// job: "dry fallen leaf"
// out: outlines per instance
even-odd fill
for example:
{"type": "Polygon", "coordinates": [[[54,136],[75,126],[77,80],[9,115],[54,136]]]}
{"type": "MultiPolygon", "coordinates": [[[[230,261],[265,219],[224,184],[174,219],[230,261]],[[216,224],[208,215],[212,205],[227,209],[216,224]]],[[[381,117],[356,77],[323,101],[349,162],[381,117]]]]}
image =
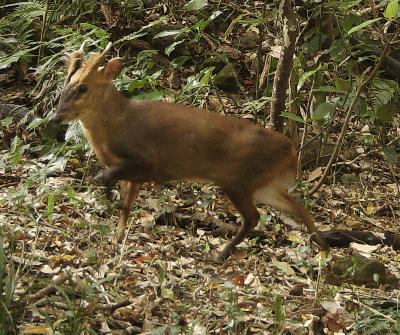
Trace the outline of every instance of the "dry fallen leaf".
{"type": "Polygon", "coordinates": [[[21,334],[28,334],[47,335],[51,335],[53,334],[53,330],[50,327],[41,325],[25,325],[21,330],[21,334]]]}
{"type": "Polygon", "coordinates": [[[193,329],[193,333],[191,334],[196,335],[205,335],[207,334],[207,330],[204,326],[196,324],[193,329]]]}
{"type": "Polygon", "coordinates": [[[268,54],[272,57],[278,59],[280,58],[281,54],[282,46],[277,45],[275,46],[270,46],[271,50],[268,54]]]}
{"type": "Polygon", "coordinates": [[[304,290],[303,292],[304,287],[307,287],[307,285],[302,283],[298,283],[300,284],[296,284],[289,292],[289,295],[294,296],[303,296],[304,294],[304,290]]]}
{"type": "Polygon", "coordinates": [[[246,277],[245,275],[239,275],[235,277],[234,277],[232,281],[238,286],[242,287],[244,286],[244,282],[246,277]]]}
{"type": "Polygon", "coordinates": [[[322,320],[323,322],[329,330],[335,333],[343,332],[346,328],[348,326],[353,323],[353,317],[341,306],[337,302],[331,301],[324,301],[322,304],[323,308],[328,312],[323,316],[322,320]]]}
{"type": "Polygon", "coordinates": [[[248,285],[252,284],[255,280],[256,278],[254,274],[253,273],[249,273],[245,279],[244,284],[245,285],[247,286],[248,285]]]}
{"type": "Polygon", "coordinates": [[[321,176],[322,174],[322,167],[318,167],[311,172],[310,173],[307,179],[307,182],[311,182],[315,180],[321,176]]]}
{"type": "Polygon", "coordinates": [[[161,296],[166,299],[172,300],[173,301],[175,300],[175,296],[172,290],[168,288],[162,288],[161,291],[161,296]]]}
{"type": "Polygon", "coordinates": [[[148,224],[154,225],[155,221],[154,216],[148,212],[144,210],[141,210],[140,213],[140,218],[138,219],[138,223],[141,224],[146,225],[150,225],[148,224]]]}
{"type": "Polygon", "coordinates": [[[46,264],[44,265],[42,265],[39,269],[39,271],[45,274],[57,274],[62,269],[59,267],[53,268],[46,264]]]}
{"type": "Polygon", "coordinates": [[[299,231],[291,231],[287,233],[287,237],[290,241],[295,242],[299,244],[304,245],[305,243],[305,239],[303,237],[301,232],[299,231]]]}
{"type": "Polygon", "coordinates": [[[325,301],[322,303],[322,307],[327,311],[333,314],[336,313],[340,312],[344,310],[337,302],[329,301],[325,301]]]}
{"type": "Polygon", "coordinates": [[[134,262],[138,264],[142,264],[143,263],[152,261],[156,255],[151,253],[152,254],[142,255],[138,256],[133,259],[134,262]]]}
{"type": "Polygon", "coordinates": [[[335,333],[336,333],[345,329],[345,326],[338,322],[338,315],[334,314],[332,314],[324,317],[324,320],[326,325],[329,330],[334,332],[335,333]]]}
{"type": "Polygon", "coordinates": [[[71,255],[68,254],[64,255],[54,255],[49,257],[51,266],[55,266],[60,264],[69,263],[76,258],[77,258],[77,255],[71,255]]]}
{"type": "Polygon", "coordinates": [[[357,251],[363,256],[370,258],[372,253],[377,250],[378,250],[379,246],[380,245],[372,245],[362,244],[354,242],[351,242],[350,245],[351,248],[357,251]]]}

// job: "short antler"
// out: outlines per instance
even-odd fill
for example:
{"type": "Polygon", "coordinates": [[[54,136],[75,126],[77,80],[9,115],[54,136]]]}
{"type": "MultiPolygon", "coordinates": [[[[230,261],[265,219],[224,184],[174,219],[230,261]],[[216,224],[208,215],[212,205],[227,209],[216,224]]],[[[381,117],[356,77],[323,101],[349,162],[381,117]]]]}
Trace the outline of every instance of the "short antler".
{"type": "Polygon", "coordinates": [[[66,79],[64,85],[67,85],[76,71],[82,66],[84,50],[87,41],[85,40],[82,44],[78,51],[75,51],[70,54],[66,54],[66,60],[68,68],[68,74],[66,79]]]}
{"type": "Polygon", "coordinates": [[[84,41],[78,51],[83,55],[85,46],[86,46],[87,40],[84,40],[84,41]]]}
{"type": "Polygon", "coordinates": [[[112,46],[112,42],[109,42],[106,47],[102,53],[103,58],[109,51],[110,51],[112,46]]]}

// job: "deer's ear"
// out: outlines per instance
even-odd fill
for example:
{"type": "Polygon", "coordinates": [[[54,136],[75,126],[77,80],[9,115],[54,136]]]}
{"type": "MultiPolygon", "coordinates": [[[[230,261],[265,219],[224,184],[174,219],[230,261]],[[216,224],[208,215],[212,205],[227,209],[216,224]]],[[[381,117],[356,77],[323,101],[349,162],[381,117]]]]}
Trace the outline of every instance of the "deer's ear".
{"type": "Polygon", "coordinates": [[[110,60],[108,62],[104,70],[104,73],[106,77],[106,79],[111,80],[113,80],[117,78],[121,71],[123,66],[122,62],[122,58],[116,57],[118,58],[113,58],[110,60]]]}

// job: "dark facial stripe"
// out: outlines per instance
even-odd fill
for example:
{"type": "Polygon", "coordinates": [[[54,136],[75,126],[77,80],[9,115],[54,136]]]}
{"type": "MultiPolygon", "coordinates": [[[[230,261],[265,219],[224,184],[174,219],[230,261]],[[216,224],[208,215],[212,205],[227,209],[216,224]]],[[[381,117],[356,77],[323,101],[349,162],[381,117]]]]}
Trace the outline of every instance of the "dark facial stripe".
{"type": "Polygon", "coordinates": [[[64,102],[68,102],[72,101],[75,97],[76,93],[76,89],[75,85],[71,84],[66,84],[66,86],[65,86],[61,96],[61,100],[64,102]]]}

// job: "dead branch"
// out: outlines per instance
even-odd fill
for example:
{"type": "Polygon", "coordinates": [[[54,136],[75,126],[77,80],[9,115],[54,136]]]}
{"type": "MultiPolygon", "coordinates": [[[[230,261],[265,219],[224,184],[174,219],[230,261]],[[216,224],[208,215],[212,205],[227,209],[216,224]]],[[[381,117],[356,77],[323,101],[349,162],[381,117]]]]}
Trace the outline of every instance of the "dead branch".
{"type": "Polygon", "coordinates": [[[131,305],[132,303],[133,302],[128,299],[127,299],[120,302],[114,304],[104,305],[98,306],[100,310],[106,311],[110,313],[110,314],[114,313],[117,309],[131,305]]]}
{"type": "Polygon", "coordinates": [[[295,14],[292,7],[291,0],[282,0],[281,5],[281,9],[283,20],[283,46],[277,67],[274,80],[270,115],[272,128],[278,131],[282,132],[283,128],[283,118],[280,114],[285,110],[286,92],[288,87],[290,75],[292,70],[297,34],[297,22],[295,14]]]}
{"type": "Polygon", "coordinates": [[[356,231],[336,230],[331,231],[322,231],[321,235],[331,247],[345,248],[349,246],[351,242],[362,242],[369,245],[375,245],[379,244],[391,246],[398,251],[400,248],[400,235],[390,232],[385,232],[383,237],[380,236],[368,231],[356,231]]]}
{"type": "Polygon", "coordinates": [[[71,274],[67,272],[63,272],[54,278],[54,279],[53,283],[38,291],[22,299],[18,302],[18,305],[22,307],[36,302],[42,298],[52,294],[56,292],[56,286],[58,286],[62,284],[71,278],[71,274]]]}

